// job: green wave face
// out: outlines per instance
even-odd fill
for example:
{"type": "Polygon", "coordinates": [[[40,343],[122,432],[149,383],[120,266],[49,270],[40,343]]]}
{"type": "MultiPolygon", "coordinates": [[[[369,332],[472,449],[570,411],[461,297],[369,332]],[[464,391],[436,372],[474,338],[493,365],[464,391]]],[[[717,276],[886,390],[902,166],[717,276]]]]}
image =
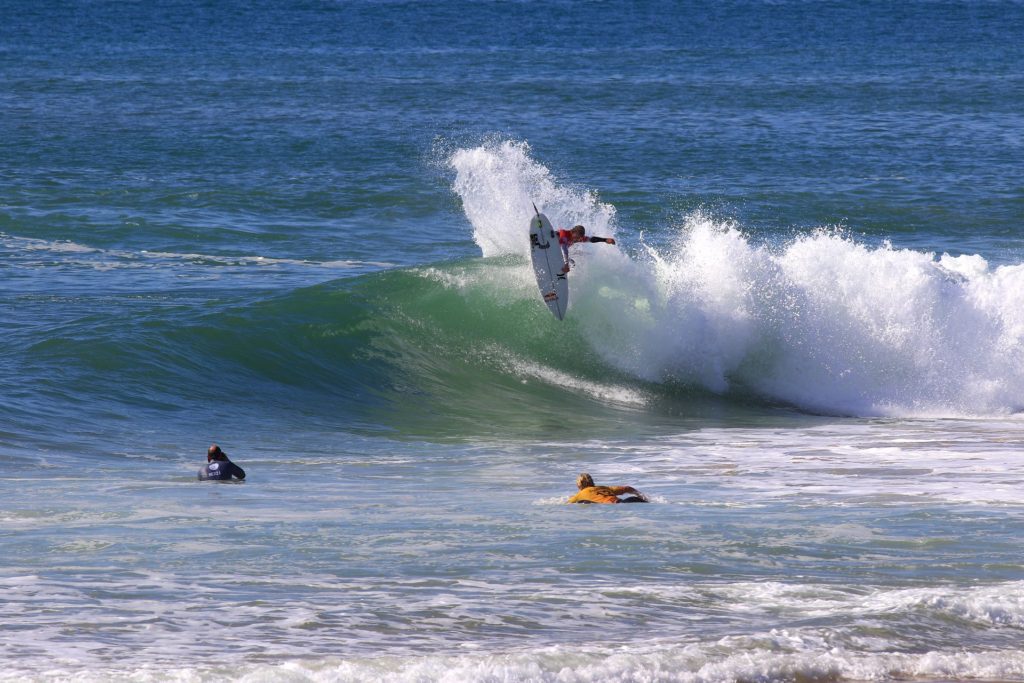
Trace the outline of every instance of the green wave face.
{"type": "MultiPolygon", "coordinates": [[[[294,380],[331,396],[339,409],[367,428],[433,438],[543,436],[574,438],[590,433],[610,434],[628,424],[650,424],[664,417],[685,412],[678,401],[693,394],[720,404],[706,392],[664,388],[629,376],[608,366],[587,344],[576,320],[556,321],[541,300],[527,264],[518,258],[499,258],[382,273],[302,291],[268,305],[260,315],[288,321],[292,331],[278,338],[280,352],[289,356],[294,380]]],[[[280,374],[266,364],[257,371],[268,374],[280,374]]],[[[705,413],[707,407],[698,402],[693,412],[705,413]]]]}
{"type": "Polygon", "coordinates": [[[596,351],[581,320],[595,304],[580,296],[577,315],[558,322],[542,302],[528,263],[517,257],[500,257],[372,274],[297,291],[219,318],[209,352],[223,357],[248,383],[273,385],[266,390],[290,393],[319,412],[351,422],[356,429],[430,438],[529,437],[571,438],[680,424],[692,418],[752,416],[745,395],[726,401],[693,382],[644,380],[614,367],[596,351]],[[239,345],[239,329],[255,332],[239,345]]]}

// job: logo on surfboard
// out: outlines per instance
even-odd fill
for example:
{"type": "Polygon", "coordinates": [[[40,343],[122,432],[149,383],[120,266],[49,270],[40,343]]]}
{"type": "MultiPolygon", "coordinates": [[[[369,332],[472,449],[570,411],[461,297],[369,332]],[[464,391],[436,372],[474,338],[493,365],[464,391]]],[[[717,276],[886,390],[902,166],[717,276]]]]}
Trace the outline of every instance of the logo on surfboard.
{"type": "Polygon", "coordinates": [[[542,298],[553,315],[559,320],[563,320],[569,300],[568,281],[563,272],[563,265],[561,255],[556,248],[550,248],[558,245],[555,231],[546,216],[536,211],[536,215],[530,222],[529,232],[532,264],[542,298]]]}

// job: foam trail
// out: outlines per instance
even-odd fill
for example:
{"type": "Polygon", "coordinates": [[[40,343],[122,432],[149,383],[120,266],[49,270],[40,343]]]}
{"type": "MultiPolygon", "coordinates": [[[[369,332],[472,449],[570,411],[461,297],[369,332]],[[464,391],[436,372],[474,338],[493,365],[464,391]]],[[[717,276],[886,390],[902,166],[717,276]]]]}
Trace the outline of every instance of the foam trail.
{"type": "MultiPolygon", "coordinates": [[[[1007,415],[1024,409],[1024,264],[992,267],[979,255],[955,257],[884,246],[871,248],[833,231],[819,230],[775,248],[755,243],[737,225],[696,212],[675,228],[676,242],[664,250],[648,248],[641,259],[629,259],[618,249],[576,247],[580,266],[574,270],[570,316],[590,346],[612,367],[648,382],[700,386],[718,393],[751,392],[818,412],[870,416],[1007,415]]],[[[455,184],[484,255],[527,252],[523,233],[530,197],[537,197],[549,214],[566,223],[580,221],[609,234],[615,210],[585,193],[559,187],[544,167],[531,160],[526,144],[506,142],[457,151],[451,158],[455,184]]]]}

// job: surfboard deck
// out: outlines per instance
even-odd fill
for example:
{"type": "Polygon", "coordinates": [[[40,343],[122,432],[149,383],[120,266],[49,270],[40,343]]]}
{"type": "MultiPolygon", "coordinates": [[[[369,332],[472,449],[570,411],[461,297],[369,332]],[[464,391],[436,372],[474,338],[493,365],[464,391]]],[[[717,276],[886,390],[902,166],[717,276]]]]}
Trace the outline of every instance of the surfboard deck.
{"type": "Polygon", "coordinates": [[[537,212],[530,222],[530,239],[532,263],[542,298],[554,316],[559,320],[563,319],[568,307],[569,299],[568,278],[562,271],[564,263],[556,234],[545,214],[537,212]]]}

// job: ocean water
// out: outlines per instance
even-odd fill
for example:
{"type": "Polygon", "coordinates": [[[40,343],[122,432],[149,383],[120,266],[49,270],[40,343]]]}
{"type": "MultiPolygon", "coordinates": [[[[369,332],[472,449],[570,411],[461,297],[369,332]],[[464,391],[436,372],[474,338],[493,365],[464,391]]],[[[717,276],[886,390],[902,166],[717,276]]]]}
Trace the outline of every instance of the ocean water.
{"type": "Polygon", "coordinates": [[[769,682],[1024,680],[1024,4],[995,1],[468,2],[144,2],[0,0],[0,681],[769,682]],[[525,236],[533,202],[560,227],[580,222],[619,243],[574,246],[569,315],[556,322],[536,292],[525,236]],[[604,484],[631,484],[652,498],[651,505],[564,506],[582,470],[604,484]],[[249,473],[243,484],[197,483],[195,474],[214,441],[249,473]]]}

